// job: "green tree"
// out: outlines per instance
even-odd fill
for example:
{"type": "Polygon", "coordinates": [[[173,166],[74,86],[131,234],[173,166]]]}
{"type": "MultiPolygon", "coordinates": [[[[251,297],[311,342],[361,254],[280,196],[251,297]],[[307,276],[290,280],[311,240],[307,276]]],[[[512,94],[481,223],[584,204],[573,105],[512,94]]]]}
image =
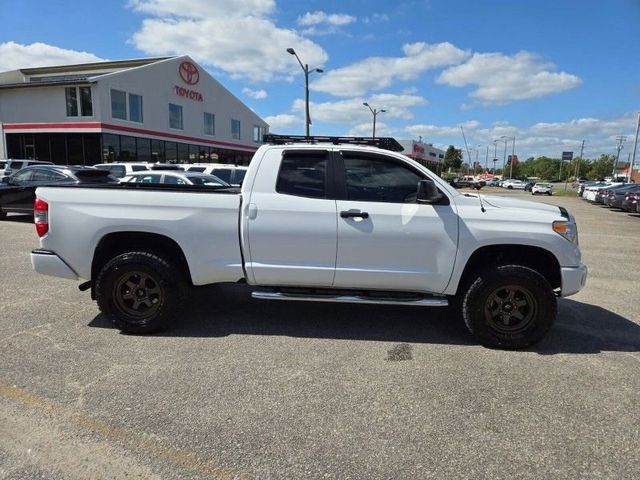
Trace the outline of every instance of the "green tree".
{"type": "Polygon", "coordinates": [[[611,175],[612,173],[614,163],[616,158],[615,155],[610,155],[602,154],[598,159],[592,162],[591,167],[588,171],[587,177],[591,179],[601,179],[611,175]]]}
{"type": "Polygon", "coordinates": [[[445,154],[444,161],[444,167],[446,170],[451,169],[456,171],[460,169],[462,164],[462,152],[454,147],[453,145],[450,145],[447,150],[445,154]]]}

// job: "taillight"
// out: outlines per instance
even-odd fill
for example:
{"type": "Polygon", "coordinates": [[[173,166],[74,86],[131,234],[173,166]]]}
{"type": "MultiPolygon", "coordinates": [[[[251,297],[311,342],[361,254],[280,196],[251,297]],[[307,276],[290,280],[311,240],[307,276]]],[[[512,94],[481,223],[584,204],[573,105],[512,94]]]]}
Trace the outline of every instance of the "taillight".
{"type": "Polygon", "coordinates": [[[37,233],[39,237],[43,237],[47,233],[49,229],[48,218],[48,204],[44,201],[40,199],[36,199],[34,203],[34,221],[37,233]]]}

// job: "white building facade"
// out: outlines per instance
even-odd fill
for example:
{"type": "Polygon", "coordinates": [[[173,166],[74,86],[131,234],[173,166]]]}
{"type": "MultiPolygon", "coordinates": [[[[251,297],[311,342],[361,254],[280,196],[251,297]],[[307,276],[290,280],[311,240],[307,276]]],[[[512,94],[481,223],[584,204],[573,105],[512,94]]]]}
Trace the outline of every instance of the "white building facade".
{"type": "Polygon", "coordinates": [[[119,161],[140,161],[181,163],[208,162],[248,164],[252,155],[262,142],[262,135],[268,131],[267,124],[188,56],[131,60],[64,66],[33,68],[0,73],[0,158],[21,158],[53,161],[58,164],[91,164],[119,161]]]}
{"type": "Polygon", "coordinates": [[[402,153],[411,158],[426,166],[435,172],[439,172],[441,171],[444,160],[445,151],[436,148],[431,144],[425,143],[421,141],[409,140],[399,140],[400,145],[402,145],[404,149],[402,153]]]}

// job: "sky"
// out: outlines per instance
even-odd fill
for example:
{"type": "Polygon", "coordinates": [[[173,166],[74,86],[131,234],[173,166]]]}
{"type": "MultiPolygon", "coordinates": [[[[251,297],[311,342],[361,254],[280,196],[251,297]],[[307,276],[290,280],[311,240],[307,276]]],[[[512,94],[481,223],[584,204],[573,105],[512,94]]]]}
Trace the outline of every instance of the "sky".
{"type": "Polygon", "coordinates": [[[558,158],[563,150],[578,153],[584,139],[584,158],[616,153],[616,136],[626,135],[619,160],[627,160],[633,146],[637,115],[640,110],[640,0],[426,0],[414,1],[344,0],[340,1],[228,0],[0,0],[0,71],[39,66],[188,54],[269,124],[271,133],[304,134],[304,74],[295,57],[285,51],[293,47],[304,64],[324,72],[310,72],[311,134],[371,136],[373,115],[363,102],[382,112],[377,115],[376,135],[425,141],[443,149],[452,144],[469,152],[471,160],[504,156],[505,140],[521,159],[542,154],[558,158]]]}

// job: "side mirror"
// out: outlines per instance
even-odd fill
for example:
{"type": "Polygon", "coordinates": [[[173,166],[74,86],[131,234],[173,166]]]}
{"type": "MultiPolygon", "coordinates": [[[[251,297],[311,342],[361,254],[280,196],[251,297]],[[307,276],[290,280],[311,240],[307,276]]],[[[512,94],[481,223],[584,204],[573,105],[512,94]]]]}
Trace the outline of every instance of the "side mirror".
{"type": "Polygon", "coordinates": [[[429,179],[425,179],[418,182],[417,193],[417,203],[429,204],[433,204],[439,201],[443,196],[438,190],[438,189],[433,181],[429,179]]]}

